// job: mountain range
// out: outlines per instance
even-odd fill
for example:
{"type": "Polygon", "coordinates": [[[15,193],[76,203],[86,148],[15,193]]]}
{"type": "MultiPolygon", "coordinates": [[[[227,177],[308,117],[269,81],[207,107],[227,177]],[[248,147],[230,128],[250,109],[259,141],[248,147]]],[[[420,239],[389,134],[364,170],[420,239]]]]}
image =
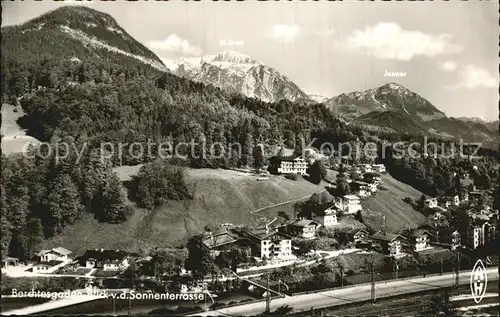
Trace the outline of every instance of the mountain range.
{"type": "Polygon", "coordinates": [[[175,61],[167,60],[163,60],[164,63],[175,75],[206,84],[210,84],[232,93],[239,93],[249,97],[253,97],[268,102],[276,102],[284,99],[292,101],[305,100],[309,99],[306,93],[302,91],[299,87],[288,78],[280,73],[275,69],[264,64],[246,55],[233,51],[227,51],[214,55],[207,55],[197,58],[181,58],[175,61]]]}
{"type": "MultiPolygon", "coordinates": [[[[161,59],[150,50],[131,37],[110,15],[85,7],[70,6],[57,9],[40,16],[18,26],[2,27],[3,42],[9,44],[2,48],[3,60],[19,63],[31,63],[35,60],[44,67],[51,68],[44,58],[48,51],[57,52],[62,60],[93,63],[97,60],[104,60],[111,65],[130,65],[130,69],[139,69],[138,73],[148,76],[169,72],[177,76],[196,82],[217,87],[231,94],[238,94],[267,102],[277,102],[284,100],[309,104],[322,103],[344,121],[372,130],[405,133],[415,132],[446,137],[464,138],[469,141],[478,140],[498,145],[498,121],[490,122],[481,118],[450,118],[424,98],[398,83],[390,83],[371,89],[340,94],[331,98],[304,92],[298,85],[277,70],[247,55],[232,51],[227,51],[217,54],[174,60],[161,59]]],[[[19,95],[19,87],[9,87],[8,83],[2,83],[3,87],[15,94],[19,95]]],[[[102,72],[104,70],[91,67],[89,71],[102,72]]],[[[50,78],[44,81],[42,85],[50,85],[50,78]]]]}

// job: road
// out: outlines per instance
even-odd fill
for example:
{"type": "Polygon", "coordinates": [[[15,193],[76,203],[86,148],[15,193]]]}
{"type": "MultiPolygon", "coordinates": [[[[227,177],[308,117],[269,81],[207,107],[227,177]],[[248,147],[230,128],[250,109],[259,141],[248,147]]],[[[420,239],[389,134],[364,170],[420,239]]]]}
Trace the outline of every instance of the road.
{"type": "MultiPolygon", "coordinates": [[[[368,300],[371,298],[371,285],[365,285],[315,293],[275,299],[271,303],[271,310],[274,310],[283,305],[287,305],[293,308],[295,312],[300,311],[307,311],[313,308],[319,308],[339,305],[368,300]]],[[[441,275],[394,281],[377,282],[375,289],[376,297],[379,298],[430,290],[442,287],[447,287],[453,285],[454,279],[454,274],[445,274],[441,275]]],[[[254,303],[190,315],[193,316],[201,316],[254,315],[264,312],[265,308],[265,302],[254,303]]],[[[487,270],[489,282],[498,280],[498,268],[491,268],[487,270]]],[[[460,285],[470,284],[470,272],[460,272],[460,285]]]]}

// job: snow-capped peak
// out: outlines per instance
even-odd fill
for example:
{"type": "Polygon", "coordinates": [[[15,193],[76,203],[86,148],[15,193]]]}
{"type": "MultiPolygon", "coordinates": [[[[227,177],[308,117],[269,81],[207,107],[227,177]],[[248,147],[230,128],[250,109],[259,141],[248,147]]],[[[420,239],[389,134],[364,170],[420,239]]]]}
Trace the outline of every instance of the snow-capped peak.
{"type": "Polygon", "coordinates": [[[274,69],[265,65],[259,61],[239,52],[231,51],[225,51],[220,53],[201,57],[185,58],[181,58],[175,61],[167,60],[163,60],[163,62],[171,72],[179,76],[187,78],[194,81],[213,85],[227,91],[243,94],[249,97],[254,97],[269,102],[285,99],[293,101],[296,100],[307,100],[307,95],[300,88],[287,78],[274,69]]]}
{"type": "Polygon", "coordinates": [[[475,117],[459,117],[456,119],[463,121],[469,122],[482,123],[488,123],[491,121],[481,116],[477,116],[475,117]]]}
{"type": "Polygon", "coordinates": [[[249,56],[235,51],[225,51],[215,55],[208,55],[203,58],[204,61],[209,62],[226,62],[236,64],[261,64],[260,62],[253,59],[249,56]]]}
{"type": "Polygon", "coordinates": [[[320,103],[326,102],[328,99],[329,98],[322,95],[312,93],[314,94],[308,94],[308,97],[312,100],[317,102],[320,103]]]}

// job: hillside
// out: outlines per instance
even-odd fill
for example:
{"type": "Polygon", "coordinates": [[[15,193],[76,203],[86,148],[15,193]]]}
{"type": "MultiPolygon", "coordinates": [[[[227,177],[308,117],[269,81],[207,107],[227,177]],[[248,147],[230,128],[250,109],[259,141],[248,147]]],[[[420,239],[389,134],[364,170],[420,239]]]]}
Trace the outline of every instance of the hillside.
{"type": "Polygon", "coordinates": [[[384,215],[385,217],[385,225],[388,231],[395,232],[400,232],[407,228],[414,228],[425,223],[425,217],[419,212],[413,209],[411,205],[402,200],[407,197],[417,200],[422,196],[421,192],[408,185],[398,181],[388,174],[383,174],[381,185],[387,190],[379,190],[376,194],[362,200],[363,212],[363,222],[369,227],[376,231],[383,228],[384,224],[384,215]]]}
{"type": "Polygon", "coordinates": [[[422,121],[404,113],[395,112],[391,111],[374,111],[367,114],[362,115],[353,121],[357,124],[371,126],[376,127],[380,127],[380,129],[390,129],[393,131],[398,133],[421,134],[425,133],[426,131],[422,124],[421,125],[422,121]]]}
{"type": "Polygon", "coordinates": [[[94,59],[108,59],[116,62],[131,59],[161,70],[166,70],[161,60],[151,51],[132,37],[122,28],[118,25],[114,18],[107,14],[84,6],[64,6],[28,21],[18,26],[11,26],[2,28],[2,41],[9,44],[2,47],[3,58],[8,60],[23,61],[37,59],[43,59],[50,50],[61,57],[69,58],[73,57],[83,61],[94,59]]]}
{"type": "MultiPolygon", "coordinates": [[[[134,214],[128,221],[118,224],[99,223],[87,215],[81,218],[77,223],[66,228],[63,234],[43,242],[47,246],[62,246],[74,251],[80,252],[87,248],[114,248],[134,251],[138,251],[141,247],[156,246],[171,246],[183,241],[187,236],[201,231],[205,225],[217,226],[223,223],[244,224],[254,224],[258,222],[262,214],[251,214],[253,210],[303,196],[309,195],[323,189],[304,180],[294,181],[275,176],[268,181],[257,181],[256,177],[229,170],[189,169],[187,174],[189,187],[195,194],[195,199],[186,203],[173,201],[151,212],[135,208],[134,214]]],[[[131,172],[138,170],[127,167],[120,167],[115,169],[122,177],[131,172]]]]}

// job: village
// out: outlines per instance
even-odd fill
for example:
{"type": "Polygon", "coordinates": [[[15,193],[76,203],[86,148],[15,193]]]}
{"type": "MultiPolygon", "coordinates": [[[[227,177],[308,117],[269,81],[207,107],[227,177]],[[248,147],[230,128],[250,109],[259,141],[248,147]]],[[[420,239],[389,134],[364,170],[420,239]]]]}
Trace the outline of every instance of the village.
{"type": "MultiPolygon", "coordinates": [[[[244,225],[222,224],[217,228],[206,228],[197,241],[200,254],[207,254],[216,269],[202,271],[201,276],[186,264],[187,260],[180,257],[171,261],[169,270],[159,269],[165,266],[154,252],[150,254],[137,254],[119,250],[90,249],[79,256],[61,246],[45,250],[40,250],[32,260],[22,263],[16,258],[9,257],[2,259],[2,272],[11,278],[39,276],[85,278],[92,287],[140,287],[151,290],[159,290],[147,286],[149,281],[157,281],[166,289],[183,293],[211,291],[216,297],[233,288],[214,286],[218,283],[236,280],[247,282],[245,291],[256,291],[258,296],[267,296],[261,278],[268,274],[278,275],[291,267],[322,267],[333,261],[339,270],[331,284],[303,287],[302,281],[293,287],[293,292],[308,291],[312,288],[333,287],[356,282],[356,276],[366,274],[376,266],[382,272],[389,262],[389,278],[398,278],[398,271],[404,271],[405,262],[412,262],[414,258],[427,258],[427,268],[440,267],[437,271],[455,270],[456,263],[451,260],[443,268],[443,258],[435,255],[445,252],[453,258],[461,252],[472,252],[494,241],[499,213],[481,198],[489,193],[475,187],[467,175],[463,175],[465,192],[449,197],[421,197],[419,201],[409,198],[401,197],[405,202],[413,205],[428,217],[425,225],[397,232],[391,232],[383,229],[375,230],[359,223],[360,216],[364,209],[364,200],[378,192],[382,187],[387,174],[385,164],[331,164],[327,161],[326,166],[337,177],[325,186],[327,198],[318,203],[318,194],[302,203],[293,218],[283,213],[258,227],[244,225]],[[454,217],[460,207],[466,211],[467,225],[454,226],[454,217]],[[103,283],[102,280],[116,279],[130,282],[131,274],[136,283],[103,283]],[[348,194],[340,195],[337,189],[342,182],[348,184],[348,194]],[[347,257],[358,264],[357,270],[346,265],[347,257]],[[367,269],[366,262],[373,266],[367,269]],[[345,224],[358,223],[356,226],[345,224]]],[[[310,157],[284,157],[276,156],[269,159],[269,172],[282,178],[307,177],[309,168],[315,161],[310,157]]],[[[278,281],[285,284],[290,276],[282,276],[278,281]]],[[[201,255],[194,267],[199,267],[204,260],[201,255]]],[[[418,273],[424,270],[417,266],[418,273]]]]}

